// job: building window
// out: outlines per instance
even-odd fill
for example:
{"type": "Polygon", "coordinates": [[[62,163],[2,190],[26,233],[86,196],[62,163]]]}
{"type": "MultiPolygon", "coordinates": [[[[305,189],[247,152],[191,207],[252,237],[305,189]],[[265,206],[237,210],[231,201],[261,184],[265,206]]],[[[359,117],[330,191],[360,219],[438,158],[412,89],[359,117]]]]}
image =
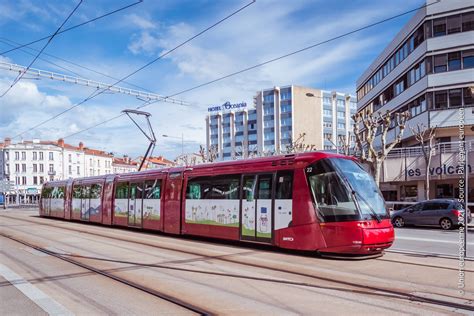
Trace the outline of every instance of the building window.
{"type": "Polygon", "coordinates": [[[52,172],[50,173],[54,172],[54,164],[49,164],[49,172],[52,172]]]}
{"type": "Polygon", "coordinates": [[[345,129],[346,125],[345,127],[345,123],[338,123],[337,126],[338,129],[345,129]]]}
{"type": "Polygon", "coordinates": [[[54,158],[54,153],[53,152],[49,152],[49,160],[53,160],[54,158]]]}
{"type": "Polygon", "coordinates": [[[28,177],[24,176],[22,178],[22,185],[27,185],[27,178],[28,177]]]}
{"type": "Polygon", "coordinates": [[[438,73],[447,71],[447,55],[445,54],[440,55],[434,56],[434,73],[438,73]]]}
{"type": "Polygon", "coordinates": [[[37,160],[37,152],[33,152],[33,160],[37,160]]]}
{"type": "Polygon", "coordinates": [[[464,32],[474,30],[474,12],[468,12],[470,13],[466,13],[462,14],[462,31],[464,32]]]}
{"type": "Polygon", "coordinates": [[[22,164],[22,172],[24,172],[25,174],[26,170],[26,164],[22,164]]]}
{"type": "Polygon", "coordinates": [[[40,173],[44,172],[44,165],[43,164],[39,164],[39,167],[40,173]]]}
{"type": "Polygon", "coordinates": [[[72,167],[70,164],[68,168],[69,170],[69,175],[72,175],[72,167]]]}
{"type": "Polygon", "coordinates": [[[72,156],[70,153],[68,156],[68,162],[71,163],[72,163],[72,156]]]}
{"type": "Polygon", "coordinates": [[[38,184],[38,177],[37,176],[33,176],[33,184],[36,185],[38,184]]]}
{"type": "Polygon", "coordinates": [[[462,105],[462,89],[453,89],[449,90],[449,107],[461,107],[462,105]]]}
{"type": "Polygon", "coordinates": [[[463,69],[465,69],[474,68],[474,50],[468,50],[463,52],[462,53],[463,65],[463,69]]]}
{"type": "Polygon", "coordinates": [[[33,164],[33,172],[36,173],[37,171],[37,164],[33,164]]]}
{"type": "Polygon", "coordinates": [[[474,100],[473,93],[474,91],[470,88],[463,88],[463,96],[464,106],[474,106],[474,100]]]}
{"type": "Polygon", "coordinates": [[[80,166],[77,166],[77,175],[80,175],[80,166]]]}
{"type": "Polygon", "coordinates": [[[337,117],[340,118],[345,118],[345,113],[340,111],[337,112],[337,117]]]}
{"type": "Polygon", "coordinates": [[[442,109],[447,108],[447,91],[437,91],[439,92],[435,92],[434,108],[437,109],[442,109]]]}
{"type": "Polygon", "coordinates": [[[460,70],[461,68],[461,53],[459,52],[448,53],[448,70],[451,71],[456,70],[460,70]]]}
{"type": "Polygon", "coordinates": [[[43,152],[39,152],[39,160],[43,160],[44,159],[43,154],[43,152]]]}
{"type": "Polygon", "coordinates": [[[20,172],[20,165],[19,164],[15,164],[15,172],[18,173],[20,172]]]}
{"type": "Polygon", "coordinates": [[[21,154],[22,158],[22,160],[26,160],[26,152],[23,151],[21,154]]]}
{"type": "Polygon", "coordinates": [[[461,15],[454,15],[456,16],[451,16],[447,18],[447,33],[450,34],[461,32],[461,15]]]}
{"type": "Polygon", "coordinates": [[[439,18],[441,19],[437,19],[433,20],[433,35],[434,37],[446,35],[446,18],[439,18]]]}
{"type": "Polygon", "coordinates": [[[324,109],[323,111],[323,115],[326,116],[332,116],[332,111],[330,110],[324,109]]]}
{"type": "Polygon", "coordinates": [[[39,177],[40,181],[40,184],[43,184],[44,182],[44,177],[42,176],[39,177]]]}

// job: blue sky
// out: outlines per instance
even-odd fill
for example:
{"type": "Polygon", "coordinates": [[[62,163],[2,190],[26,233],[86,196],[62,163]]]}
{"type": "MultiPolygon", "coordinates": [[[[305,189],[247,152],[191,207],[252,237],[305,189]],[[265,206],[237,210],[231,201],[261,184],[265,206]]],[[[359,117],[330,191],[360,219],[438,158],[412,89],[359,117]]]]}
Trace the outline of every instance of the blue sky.
{"type": "MultiPolygon", "coordinates": [[[[258,0],[245,10],[127,80],[136,85],[159,94],[168,95],[309,45],[422,5],[424,1],[416,0],[352,1],[258,0]]],[[[56,56],[117,78],[121,78],[247,3],[249,1],[158,1],[146,0],[136,6],[88,25],[57,36],[32,67],[109,83],[115,80],[67,63],[56,56]]],[[[293,84],[351,93],[355,93],[355,81],[412,16],[408,15],[384,24],[274,63],[176,97],[192,104],[186,107],[165,103],[157,103],[144,109],[152,113],[152,122],[157,135],[167,134],[186,138],[185,152],[197,151],[199,144],[205,144],[205,115],[208,106],[221,104],[226,101],[251,103],[257,90],[279,85],[293,84]]],[[[50,80],[33,80],[26,75],[6,96],[0,99],[0,138],[11,137],[84,99],[93,89],[50,80]]],[[[0,53],[9,50],[13,42],[26,43],[54,32],[78,1],[45,0],[41,1],[27,0],[12,1],[0,0],[0,53]]],[[[117,115],[122,109],[136,107],[143,102],[130,96],[107,93],[24,135],[24,139],[38,138],[55,140],[117,115]]],[[[125,116],[105,125],[67,139],[67,143],[76,144],[80,141],[91,147],[136,156],[143,154],[148,142],[125,116]]],[[[134,2],[130,0],[100,1],[85,0],[65,26],[68,27],[134,2]]],[[[155,153],[172,159],[181,152],[181,140],[159,137],[155,153]]],[[[0,56],[0,61],[26,65],[32,60],[34,52],[26,48],[0,56]]],[[[12,82],[16,73],[0,70],[0,89],[2,93],[12,82]]],[[[44,41],[30,46],[40,50],[44,41]]]]}

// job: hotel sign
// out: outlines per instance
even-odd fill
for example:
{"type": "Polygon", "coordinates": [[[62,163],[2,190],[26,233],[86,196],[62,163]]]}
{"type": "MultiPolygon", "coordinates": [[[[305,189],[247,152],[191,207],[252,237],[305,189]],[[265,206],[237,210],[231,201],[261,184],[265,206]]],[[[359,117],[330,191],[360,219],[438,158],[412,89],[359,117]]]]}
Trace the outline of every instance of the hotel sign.
{"type": "Polygon", "coordinates": [[[248,103],[244,102],[232,104],[228,101],[223,104],[219,106],[213,106],[208,108],[208,112],[221,112],[230,111],[230,110],[246,108],[248,103]]]}

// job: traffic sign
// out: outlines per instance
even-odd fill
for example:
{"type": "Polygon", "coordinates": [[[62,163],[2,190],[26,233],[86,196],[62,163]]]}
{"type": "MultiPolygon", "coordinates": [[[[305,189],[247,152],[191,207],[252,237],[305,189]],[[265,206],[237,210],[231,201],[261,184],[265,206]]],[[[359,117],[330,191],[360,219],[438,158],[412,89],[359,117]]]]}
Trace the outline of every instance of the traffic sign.
{"type": "Polygon", "coordinates": [[[0,180],[0,192],[7,192],[12,191],[14,187],[14,183],[13,181],[5,180],[0,180]]]}

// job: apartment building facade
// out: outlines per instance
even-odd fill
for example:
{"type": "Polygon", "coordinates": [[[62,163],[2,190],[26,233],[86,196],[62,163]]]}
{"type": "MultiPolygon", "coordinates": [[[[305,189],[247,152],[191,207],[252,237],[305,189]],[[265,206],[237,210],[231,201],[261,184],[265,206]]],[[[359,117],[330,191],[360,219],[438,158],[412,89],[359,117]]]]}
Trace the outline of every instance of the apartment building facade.
{"type": "MultiPolygon", "coordinates": [[[[294,141],[304,134],[303,144],[312,145],[318,150],[333,150],[343,142],[353,142],[352,130],[353,122],[351,117],[356,111],[356,100],[354,96],[337,92],[330,92],[312,88],[291,85],[258,91],[254,99],[254,107],[250,109],[246,108],[246,103],[243,110],[236,106],[230,108],[235,110],[212,112],[206,118],[207,148],[215,149],[220,160],[244,158],[254,155],[261,155],[277,153],[285,153],[294,141]]],[[[216,108],[211,106],[211,110],[216,108]]]]}
{"type": "MultiPolygon", "coordinates": [[[[430,198],[455,197],[459,188],[456,183],[458,176],[452,172],[444,172],[444,170],[455,170],[460,165],[454,148],[458,148],[461,121],[463,132],[466,136],[466,146],[469,152],[468,159],[472,163],[472,143],[474,136],[474,7],[473,1],[463,0],[440,1],[428,0],[427,6],[419,10],[404,26],[391,42],[367,69],[357,81],[357,112],[409,112],[411,116],[407,124],[415,128],[419,123],[428,128],[437,128],[436,141],[438,150],[432,153],[434,172],[428,171],[432,180],[430,198]]],[[[392,199],[425,199],[423,175],[427,170],[423,159],[416,159],[407,165],[407,155],[410,161],[413,155],[421,156],[421,150],[415,148],[419,145],[409,127],[405,129],[401,147],[413,147],[413,149],[396,149],[383,168],[381,190],[392,199]]],[[[388,132],[388,141],[393,140],[399,131],[395,126],[388,132]]],[[[469,186],[474,187],[474,182],[471,176],[469,186]]]]}
{"type": "Polygon", "coordinates": [[[41,190],[42,183],[49,181],[108,174],[113,173],[112,164],[113,156],[103,151],[85,147],[82,142],[77,146],[66,144],[61,138],[57,141],[44,141],[36,140],[13,143],[10,138],[6,138],[3,143],[0,143],[0,148],[3,158],[3,177],[14,183],[14,189],[9,193],[8,202],[13,203],[19,202],[24,203],[33,203],[38,201],[41,190]]]}

